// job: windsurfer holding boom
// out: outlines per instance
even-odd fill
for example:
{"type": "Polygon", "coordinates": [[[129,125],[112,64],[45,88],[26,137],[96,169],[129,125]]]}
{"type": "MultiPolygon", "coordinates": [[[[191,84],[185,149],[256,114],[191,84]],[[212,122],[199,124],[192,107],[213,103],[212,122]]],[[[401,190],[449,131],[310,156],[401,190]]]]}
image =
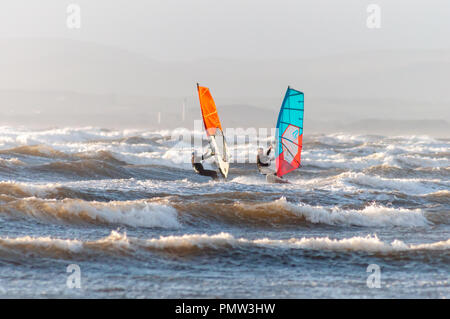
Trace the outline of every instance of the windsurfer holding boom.
{"type": "Polygon", "coordinates": [[[195,150],[193,151],[191,160],[194,171],[198,174],[204,176],[206,176],[210,177],[214,180],[218,179],[218,175],[216,171],[212,170],[208,170],[204,169],[202,162],[207,159],[215,155],[213,151],[210,148],[205,154],[201,155],[199,155],[195,150]]]}
{"type": "Polygon", "coordinates": [[[266,179],[268,182],[275,183],[289,183],[289,181],[285,180],[281,177],[277,176],[277,173],[270,169],[270,166],[271,162],[274,158],[273,151],[273,147],[271,144],[268,149],[264,152],[263,148],[258,148],[257,153],[257,166],[259,171],[262,175],[266,175],[266,179]]]}
{"type": "Polygon", "coordinates": [[[264,175],[271,174],[275,173],[269,169],[271,162],[273,158],[272,154],[273,148],[271,144],[265,153],[262,147],[258,148],[257,153],[257,166],[260,173],[264,175]]]}

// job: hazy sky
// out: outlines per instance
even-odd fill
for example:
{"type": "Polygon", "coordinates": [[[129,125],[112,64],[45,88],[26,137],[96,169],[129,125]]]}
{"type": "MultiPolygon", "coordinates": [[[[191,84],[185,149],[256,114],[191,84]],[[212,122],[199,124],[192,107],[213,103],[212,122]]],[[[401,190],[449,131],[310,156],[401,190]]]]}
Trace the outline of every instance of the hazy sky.
{"type": "Polygon", "coordinates": [[[76,39],[112,45],[143,53],[149,57],[159,59],[187,59],[211,57],[242,58],[270,58],[303,57],[360,51],[395,49],[423,49],[450,48],[450,0],[312,0],[308,1],[296,0],[137,0],[77,0],[73,1],[53,0],[30,1],[26,0],[2,0],[0,15],[0,38],[11,37],[52,37],[76,39]],[[68,29],[66,25],[66,8],[71,2],[81,6],[81,30],[68,29]],[[375,3],[381,7],[381,29],[367,29],[367,5],[375,3]]]}
{"type": "MultiPolygon", "coordinates": [[[[34,114],[41,114],[50,126],[67,118],[67,112],[91,121],[93,112],[110,115],[108,121],[99,125],[113,125],[111,118],[124,125],[124,116],[128,114],[145,119],[142,114],[177,113],[184,98],[199,116],[195,83],[199,82],[212,88],[214,97],[221,106],[248,105],[269,109],[276,114],[285,88],[289,85],[304,91],[307,97],[309,123],[325,119],[330,121],[371,118],[384,119],[450,119],[448,86],[450,71],[450,0],[145,0],[2,0],[0,16],[0,121],[19,123],[26,117],[28,123],[39,122],[34,114]],[[367,28],[368,7],[371,3],[381,7],[381,29],[367,28]],[[67,27],[68,7],[76,3],[81,9],[81,29],[71,29],[67,27]]],[[[76,121],[76,125],[96,123],[76,121]]]]}

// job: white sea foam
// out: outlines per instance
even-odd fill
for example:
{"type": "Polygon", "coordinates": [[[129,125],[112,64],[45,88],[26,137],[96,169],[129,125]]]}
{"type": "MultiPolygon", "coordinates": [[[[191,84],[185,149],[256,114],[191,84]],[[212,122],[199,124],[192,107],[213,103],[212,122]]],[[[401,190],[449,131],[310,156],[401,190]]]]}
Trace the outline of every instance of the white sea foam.
{"type": "Polygon", "coordinates": [[[110,139],[124,136],[124,132],[114,131],[107,131],[92,127],[76,128],[64,128],[45,130],[30,131],[30,130],[7,127],[2,127],[1,142],[13,142],[19,145],[27,145],[42,144],[51,145],[56,143],[79,142],[102,139],[110,139]]]}
{"type": "MultiPolygon", "coordinates": [[[[194,132],[184,129],[169,131],[150,132],[139,130],[104,130],[92,127],[78,128],[65,128],[35,131],[7,127],[3,127],[0,136],[0,148],[3,149],[27,145],[45,145],[59,151],[69,154],[85,152],[109,151],[122,160],[131,164],[153,164],[158,161],[163,165],[174,167],[189,168],[190,156],[193,146],[188,143],[172,141],[169,136],[194,135],[199,138],[204,138],[204,133],[200,131],[194,132]],[[129,137],[151,138],[158,137],[162,138],[160,146],[145,144],[129,144],[120,140],[129,137]]],[[[303,157],[303,164],[326,168],[361,169],[371,166],[380,165],[403,166],[446,167],[450,165],[449,159],[443,158],[433,158],[433,153],[437,150],[444,152],[449,149],[449,143],[426,137],[400,137],[389,139],[371,136],[343,134],[331,134],[324,136],[311,136],[310,140],[327,144],[330,148],[308,148],[308,144],[304,144],[303,157]],[[425,155],[410,154],[411,152],[419,152],[425,155]],[[347,149],[352,150],[348,155],[347,149]]],[[[258,141],[248,144],[230,145],[230,152],[234,154],[236,158],[243,153],[247,153],[251,161],[255,160],[257,144],[272,138],[263,137],[258,141]]]]}
{"type": "Polygon", "coordinates": [[[57,188],[62,186],[60,184],[56,183],[38,184],[21,182],[9,181],[2,181],[0,184],[0,189],[3,194],[10,195],[20,195],[20,197],[44,197],[52,193],[56,192],[57,188]]]}
{"type": "Polygon", "coordinates": [[[10,167],[17,166],[23,166],[26,164],[17,158],[14,158],[4,159],[0,158],[0,166],[10,167]]]}
{"type": "Polygon", "coordinates": [[[83,241],[75,239],[63,239],[47,237],[34,237],[0,238],[0,250],[30,251],[42,255],[55,255],[59,253],[72,253],[76,254],[98,250],[103,251],[108,250],[112,252],[133,251],[140,249],[165,251],[186,253],[193,250],[213,249],[214,250],[248,248],[289,249],[302,249],[324,251],[351,252],[389,253],[420,251],[441,251],[450,249],[450,239],[432,243],[408,244],[399,240],[394,240],[390,243],[380,240],[376,235],[356,236],[348,238],[336,239],[325,237],[309,237],[282,239],[261,238],[257,239],[237,238],[230,234],[224,232],[212,235],[206,234],[188,234],[177,236],[162,236],[158,238],[144,239],[133,238],[113,230],[109,236],[95,241],[83,241]]]}
{"type": "Polygon", "coordinates": [[[149,248],[158,249],[190,249],[195,248],[202,249],[207,248],[246,247],[261,247],[281,249],[302,249],[321,250],[344,251],[383,252],[396,252],[422,250],[445,250],[450,249],[450,240],[443,241],[427,244],[407,244],[399,240],[395,240],[390,243],[382,242],[376,235],[363,237],[359,236],[341,239],[330,239],[329,237],[293,238],[284,240],[265,238],[251,240],[244,238],[236,238],[228,233],[220,233],[215,235],[199,234],[194,234],[178,236],[169,236],[146,240],[140,244],[149,248]]]}
{"type": "Polygon", "coordinates": [[[355,185],[365,186],[369,188],[394,191],[398,191],[406,194],[415,195],[422,195],[434,192],[439,190],[439,186],[437,184],[441,183],[449,184],[438,179],[424,179],[414,178],[410,179],[402,178],[386,178],[377,176],[373,176],[362,173],[346,172],[338,175],[336,179],[348,183],[355,185]]]}
{"type": "Polygon", "coordinates": [[[290,188],[307,190],[322,189],[350,193],[354,193],[365,188],[389,192],[396,191],[409,195],[425,195],[442,190],[450,186],[449,182],[441,180],[436,178],[432,179],[422,178],[388,178],[366,174],[361,172],[345,172],[338,175],[320,178],[305,178],[294,176],[287,178],[292,184],[268,184],[263,176],[240,176],[232,178],[230,181],[236,183],[247,185],[258,185],[266,187],[285,189],[290,188]]]}
{"type": "Polygon", "coordinates": [[[299,204],[294,204],[290,203],[283,197],[274,202],[262,205],[274,205],[290,211],[312,223],[320,223],[332,225],[349,225],[373,227],[393,226],[410,227],[423,227],[431,224],[420,210],[412,210],[397,208],[391,208],[376,204],[372,204],[361,210],[345,210],[337,207],[327,208],[320,206],[311,206],[303,203],[299,204]]]}
{"type": "Polygon", "coordinates": [[[43,253],[50,250],[59,250],[77,253],[81,252],[83,248],[83,242],[79,240],[67,239],[60,239],[48,237],[39,237],[23,236],[25,237],[9,238],[0,238],[0,248],[13,248],[21,250],[34,250],[39,251],[43,253]]]}
{"type": "Polygon", "coordinates": [[[120,201],[104,202],[86,201],[75,199],[55,200],[41,199],[33,197],[30,197],[19,200],[5,203],[0,207],[0,211],[15,214],[23,214],[36,218],[50,221],[55,220],[66,222],[79,222],[126,225],[136,227],[180,228],[181,224],[178,222],[176,210],[172,207],[144,201],[120,201]]]}

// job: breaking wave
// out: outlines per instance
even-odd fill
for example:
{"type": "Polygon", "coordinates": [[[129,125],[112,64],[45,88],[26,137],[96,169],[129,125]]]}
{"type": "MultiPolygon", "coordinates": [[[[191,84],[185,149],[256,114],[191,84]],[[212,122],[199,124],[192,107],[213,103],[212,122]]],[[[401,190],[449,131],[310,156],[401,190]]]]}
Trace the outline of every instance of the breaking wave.
{"type": "Polygon", "coordinates": [[[67,158],[70,156],[62,152],[56,150],[49,146],[43,145],[32,145],[30,146],[21,146],[10,149],[0,151],[0,154],[7,155],[24,155],[40,157],[49,158],[67,158]]]}
{"type": "MultiPolygon", "coordinates": [[[[258,200],[262,195],[248,193],[234,192],[227,195],[204,195],[203,201],[191,200],[185,196],[173,196],[161,199],[157,197],[153,200],[113,201],[108,202],[88,201],[82,199],[87,195],[81,192],[56,183],[42,185],[12,182],[0,182],[1,201],[0,212],[4,212],[50,220],[54,219],[68,222],[113,223],[135,226],[154,227],[180,227],[179,221],[172,222],[170,216],[174,215],[176,220],[177,212],[181,213],[182,220],[189,224],[206,223],[213,221],[223,222],[234,225],[243,224],[261,226],[288,226],[301,225],[307,223],[343,226],[386,227],[394,226],[403,227],[423,227],[432,224],[427,218],[424,212],[418,209],[408,209],[387,207],[373,202],[361,209],[345,209],[337,207],[312,206],[304,203],[291,203],[284,197],[272,201],[259,203],[245,201],[251,199],[258,200]],[[165,218],[155,219],[161,213],[165,218]]],[[[441,191],[426,196],[433,197],[434,201],[448,201],[448,191],[441,191]]]]}
{"type": "Polygon", "coordinates": [[[14,216],[23,216],[30,217],[45,221],[55,222],[95,224],[118,225],[125,225],[135,227],[154,227],[176,229],[182,227],[177,218],[177,213],[175,209],[169,206],[141,201],[105,202],[85,201],[77,199],[51,200],[32,197],[22,199],[9,201],[0,205],[0,212],[10,214],[14,216]]]}
{"type": "Polygon", "coordinates": [[[439,191],[422,196],[424,197],[435,202],[441,203],[442,204],[446,204],[450,205],[450,191],[448,190],[441,190],[443,191],[439,191]]]}
{"type": "Polygon", "coordinates": [[[23,166],[26,164],[17,158],[14,158],[4,159],[0,158],[0,167],[7,168],[14,166],[23,166]]]}
{"type": "Polygon", "coordinates": [[[382,241],[376,236],[355,237],[340,239],[330,239],[329,237],[299,238],[293,238],[284,240],[265,238],[252,240],[243,238],[236,238],[228,233],[221,233],[216,235],[196,234],[190,235],[161,237],[156,239],[147,239],[138,243],[147,248],[164,250],[181,249],[190,249],[194,248],[201,249],[217,249],[229,247],[242,247],[251,246],[280,249],[305,249],[322,250],[345,251],[384,252],[406,251],[419,250],[445,250],[450,249],[450,240],[428,244],[408,245],[401,241],[396,240],[389,244],[382,241]]]}
{"type": "Polygon", "coordinates": [[[129,237],[125,234],[113,230],[109,236],[95,241],[85,241],[69,239],[62,239],[47,237],[34,237],[0,238],[0,254],[33,254],[39,256],[58,258],[66,258],[85,254],[89,255],[103,253],[125,255],[141,251],[151,251],[181,254],[193,254],[211,250],[228,251],[243,249],[277,249],[279,254],[281,249],[291,250],[295,249],[321,251],[377,253],[386,254],[406,253],[418,251],[448,251],[450,247],[450,239],[433,243],[421,244],[408,244],[396,239],[390,243],[382,241],[375,235],[361,236],[339,239],[331,239],[327,237],[309,237],[282,239],[261,238],[257,239],[237,238],[228,233],[221,233],[213,235],[203,234],[193,234],[177,236],[162,236],[158,238],[144,239],[129,237]]]}
{"type": "Polygon", "coordinates": [[[295,214],[303,217],[308,221],[312,223],[323,223],[333,225],[337,225],[374,226],[391,226],[414,227],[422,227],[430,224],[424,215],[420,210],[412,210],[397,208],[392,208],[372,203],[361,210],[345,210],[337,207],[331,208],[326,208],[319,206],[314,207],[309,205],[303,204],[296,205],[290,204],[282,197],[276,204],[289,207],[295,214]]]}
{"type": "Polygon", "coordinates": [[[223,221],[232,224],[246,223],[255,225],[269,225],[273,226],[282,225],[292,225],[308,223],[342,226],[387,227],[393,226],[404,227],[424,227],[432,224],[426,217],[422,211],[397,208],[392,208],[373,203],[360,210],[343,209],[336,207],[329,208],[320,206],[311,206],[303,203],[297,204],[288,202],[283,196],[281,199],[266,203],[248,203],[236,202],[234,203],[206,202],[171,203],[180,213],[184,213],[194,217],[194,220],[202,219],[223,221]]]}
{"type": "Polygon", "coordinates": [[[9,182],[0,182],[0,194],[14,197],[15,198],[22,198],[35,196],[42,197],[46,196],[55,190],[57,186],[55,185],[36,185],[21,183],[11,181],[9,182]]]}
{"type": "Polygon", "coordinates": [[[337,179],[350,184],[368,187],[375,189],[394,191],[398,191],[405,194],[416,195],[422,195],[438,191],[439,187],[444,187],[444,184],[448,186],[448,183],[437,179],[417,179],[395,178],[385,178],[377,176],[371,176],[363,173],[347,172],[339,175],[337,179]],[[442,183],[442,186],[438,185],[442,183]]]}

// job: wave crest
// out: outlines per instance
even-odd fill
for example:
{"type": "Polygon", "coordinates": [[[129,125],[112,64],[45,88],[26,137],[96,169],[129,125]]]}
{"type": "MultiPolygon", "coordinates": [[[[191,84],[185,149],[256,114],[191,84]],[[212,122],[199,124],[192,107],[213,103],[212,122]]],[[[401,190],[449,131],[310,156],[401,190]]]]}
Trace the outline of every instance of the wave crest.
{"type": "Polygon", "coordinates": [[[45,145],[32,145],[30,146],[21,146],[10,149],[0,151],[0,154],[9,155],[24,155],[40,157],[49,158],[67,158],[70,156],[62,152],[56,150],[49,146],[45,145]]]}
{"type": "Polygon", "coordinates": [[[149,227],[172,228],[176,229],[182,227],[178,221],[176,211],[173,207],[142,201],[130,201],[120,202],[118,201],[106,202],[85,201],[77,199],[51,200],[46,200],[33,197],[23,199],[10,201],[0,206],[0,212],[8,213],[17,216],[24,216],[31,217],[47,221],[59,221],[69,223],[76,223],[125,225],[135,227],[149,227]]]}
{"type": "Polygon", "coordinates": [[[309,237],[281,239],[262,238],[258,239],[236,238],[228,233],[221,233],[212,235],[206,234],[193,234],[178,236],[162,236],[158,238],[142,239],[129,237],[113,230],[109,236],[93,241],[86,241],[45,237],[36,237],[0,238],[0,254],[10,253],[29,256],[30,253],[40,256],[48,256],[56,258],[65,258],[73,256],[107,253],[118,255],[124,255],[139,251],[151,251],[180,254],[194,254],[214,250],[224,251],[235,250],[243,250],[276,249],[280,254],[280,250],[302,249],[320,251],[355,252],[390,254],[407,253],[418,251],[446,251],[450,249],[450,239],[433,243],[421,244],[408,244],[396,239],[390,243],[382,241],[375,235],[360,236],[338,239],[331,239],[327,237],[309,237]]]}
{"type": "Polygon", "coordinates": [[[373,203],[360,210],[343,209],[336,207],[329,208],[321,206],[313,206],[302,203],[296,204],[288,202],[285,197],[281,197],[280,199],[266,203],[212,203],[208,202],[200,203],[196,202],[186,203],[171,203],[177,210],[198,218],[210,220],[218,219],[233,224],[239,224],[243,222],[250,224],[258,224],[274,226],[281,225],[292,225],[306,223],[346,226],[387,227],[397,226],[402,227],[423,227],[431,224],[422,211],[397,208],[392,208],[373,203]]]}

